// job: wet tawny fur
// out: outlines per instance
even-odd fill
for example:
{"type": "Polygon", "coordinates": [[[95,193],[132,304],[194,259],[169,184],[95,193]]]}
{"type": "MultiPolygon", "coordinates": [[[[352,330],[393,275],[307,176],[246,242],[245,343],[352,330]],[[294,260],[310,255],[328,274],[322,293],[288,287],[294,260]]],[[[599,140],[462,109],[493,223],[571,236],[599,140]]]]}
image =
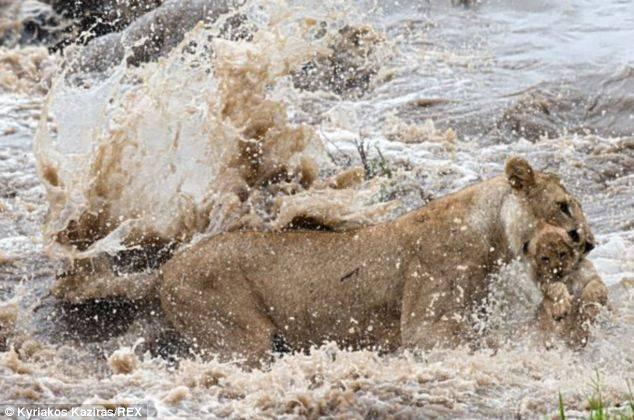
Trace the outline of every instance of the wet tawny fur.
{"type": "Polygon", "coordinates": [[[506,174],[477,184],[432,202],[391,222],[344,232],[303,231],[274,233],[238,232],[222,234],[198,243],[178,254],[164,266],[161,293],[162,306],[173,325],[212,354],[228,359],[240,353],[253,363],[271,351],[273,340],[281,337],[293,349],[301,349],[330,340],[355,347],[376,345],[390,351],[400,346],[428,348],[437,344],[455,345],[468,336],[470,311],[487,293],[487,276],[518,255],[541,219],[569,231],[575,231],[579,249],[594,241],[578,204],[554,175],[536,172],[523,159],[513,158],[506,163],[506,174]],[[570,214],[562,214],[561,202],[570,203],[570,214]]]}
{"type": "Polygon", "coordinates": [[[601,308],[607,304],[608,291],[592,263],[579,253],[569,235],[564,229],[545,223],[540,223],[525,250],[535,278],[544,294],[544,299],[538,311],[538,318],[540,329],[547,342],[555,338],[562,338],[574,345],[586,344],[590,327],[595,320],[601,308]]]}

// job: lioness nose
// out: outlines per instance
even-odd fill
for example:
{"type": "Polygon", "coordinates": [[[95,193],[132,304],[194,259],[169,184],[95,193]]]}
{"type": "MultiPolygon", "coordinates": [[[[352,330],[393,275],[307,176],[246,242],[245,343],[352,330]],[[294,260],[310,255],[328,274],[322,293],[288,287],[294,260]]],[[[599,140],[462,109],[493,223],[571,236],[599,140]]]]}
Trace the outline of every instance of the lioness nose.
{"type": "Polygon", "coordinates": [[[572,240],[576,243],[580,241],[580,238],[579,233],[577,229],[573,229],[575,230],[568,231],[568,234],[572,240]]]}
{"type": "Polygon", "coordinates": [[[584,254],[588,254],[591,250],[595,248],[595,244],[591,242],[586,241],[585,243],[584,250],[584,254]]]}

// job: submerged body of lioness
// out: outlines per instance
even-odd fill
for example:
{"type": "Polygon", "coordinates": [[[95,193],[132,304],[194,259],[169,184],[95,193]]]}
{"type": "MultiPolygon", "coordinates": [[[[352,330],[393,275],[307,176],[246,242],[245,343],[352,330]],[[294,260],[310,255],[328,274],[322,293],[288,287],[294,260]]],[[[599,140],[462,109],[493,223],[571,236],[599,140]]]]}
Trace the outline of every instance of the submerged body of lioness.
{"type": "Polygon", "coordinates": [[[442,343],[456,344],[467,335],[470,311],[487,293],[487,276],[505,263],[520,255],[524,243],[529,240],[538,222],[544,220],[569,232],[580,250],[592,248],[593,239],[577,201],[564,189],[555,175],[536,172],[522,159],[512,158],[506,165],[506,177],[496,177],[437,200],[392,222],[345,232],[319,232],[311,231],[272,233],[237,232],[222,234],[197,244],[177,255],[164,266],[161,293],[162,306],[171,322],[205,349],[224,357],[243,354],[250,360],[257,360],[271,350],[274,337],[280,336],[295,350],[332,339],[343,345],[377,345],[389,350],[401,345],[427,347],[442,343]]]}

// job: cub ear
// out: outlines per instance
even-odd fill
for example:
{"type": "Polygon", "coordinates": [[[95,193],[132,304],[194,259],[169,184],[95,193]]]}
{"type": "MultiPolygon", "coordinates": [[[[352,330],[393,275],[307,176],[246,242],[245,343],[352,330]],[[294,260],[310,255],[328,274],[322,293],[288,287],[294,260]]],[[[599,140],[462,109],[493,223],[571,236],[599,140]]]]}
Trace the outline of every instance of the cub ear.
{"type": "Polygon", "coordinates": [[[525,190],[535,185],[535,175],[533,169],[526,160],[519,157],[512,157],[507,160],[505,167],[505,172],[510,185],[517,190],[525,190]]]}

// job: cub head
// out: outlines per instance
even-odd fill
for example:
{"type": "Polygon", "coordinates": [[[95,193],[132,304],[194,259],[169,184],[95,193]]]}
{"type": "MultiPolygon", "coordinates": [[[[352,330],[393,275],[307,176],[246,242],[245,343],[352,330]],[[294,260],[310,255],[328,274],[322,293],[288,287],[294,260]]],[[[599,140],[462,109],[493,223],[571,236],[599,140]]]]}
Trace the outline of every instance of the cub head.
{"type": "Polygon", "coordinates": [[[595,246],[595,240],[589,227],[579,203],[565,188],[556,174],[535,171],[524,158],[512,157],[507,161],[505,169],[506,177],[513,191],[521,201],[523,206],[532,217],[533,221],[544,222],[563,230],[576,250],[582,254],[588,254],[595,246]]]}
{"type": "Polygon", "coordinates": [[[541,284],[551,283],[560,279],[574,270],[581,257],[577,247],[573,242],[565,230],[543,222],[540,222],[533,237],[525,244],[523,251],[535,273],[536,277],[541,284]]]}

